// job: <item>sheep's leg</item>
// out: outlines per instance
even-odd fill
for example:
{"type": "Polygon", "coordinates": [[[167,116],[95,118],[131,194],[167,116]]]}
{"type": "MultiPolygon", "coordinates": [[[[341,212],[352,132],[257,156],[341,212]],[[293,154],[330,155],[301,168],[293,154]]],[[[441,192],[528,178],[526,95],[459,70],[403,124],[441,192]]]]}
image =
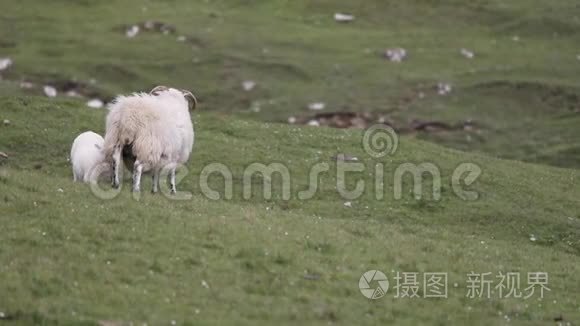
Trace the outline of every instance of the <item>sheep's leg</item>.
{"type": "Polygon", "coordinates": [[[153,182],[152,189],[152,193],[156,193],[158,192],[159,180],[159,172],[161,172],[157,169],[154,169],[152,173],[152,184],[153,182]]]}
{"type": "Polygon", "coordinates": [[[116,146],[113,155],[113,173],[112,184],[113,188],[119,188],[120,184],[120,180],[121,158],[122,150],[121,146],[116,146]]]}
{"type": "Polygon", "coordinates": [[[140,192],[140,185],[141,177],[143,169],[143,164],[138,160],[136,160],[134,164],[133,175],[133,192],[140,192]]]}
{"type": "Polygon", "coordinates": [[[176,167],[172,167],[170,171],[170,190],[171,194],[176,194],[176,180],[175,182],[176,176],[176,167]]]}

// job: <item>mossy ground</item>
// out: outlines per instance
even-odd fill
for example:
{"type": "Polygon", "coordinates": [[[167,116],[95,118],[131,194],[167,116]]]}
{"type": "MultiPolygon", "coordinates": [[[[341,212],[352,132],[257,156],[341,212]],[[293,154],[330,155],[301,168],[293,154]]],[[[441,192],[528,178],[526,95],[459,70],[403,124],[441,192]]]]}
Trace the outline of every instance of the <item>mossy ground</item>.
{"type": "MultiPolygon", "coordinates": [[[[11,123],[0,125],[0,150],[10,156],[0,162],[0,311],[6,324],[95,324],[100,322],[164,324],[384,324],[550,324],[559,319],[573,323],[580,322],[580,219],[578,99],[578,21],[573,0],[548,3],[541,1],[407,1],[403,2],[297,1],[61,1],[42,2],[25,0],[3,6],[0,15],[0,57],[9,56],[15,61],[0,81],[0,119],[11,123]],[[105,98],[165,83],[194,90],[202,103],[194,115],[197,139],[187,175],[178,188],[193,194],[190,200],[177,201],[144,192],[138,201],[132,197],[126,180],[120,195],[112,200],[100,200],[85,185],[73,184],[67,156],[74,136],[89,129],[103,134],[106,111],[85,108],[85,100],[41,97],[41,90],[21,90],[20,80],[53,85],[74,79],[105,98]],[[397,153],[378,160],[367,155],[361,145],[363,130],[339,130],[281,125],[289,116],[311,114],[305,107],[312,101],[325,101],[329,110],[386,112],[399,125],[420,118],[454,123],[472,118],[480,127],[478,132],[464,131],[402,135],[397,153]],[[357,288],[362,273],[373,268],[384,271],[392,282],[396,272],[448,272],[449,299],[394,299],[392,287],[384,299],[369,302],[357,288]],[[549,289],[544,299],[488,299],[466,298],[468,272],[520,272],[523,276],[536,270],[550,273],[549,289]],[[291,172],[292,199],[282,200],[279,179],[273,178],[274,196],[269,200],[257,195],[244,201],[241,188],[244,168],[253,163],[284,162],[291,172]],[[406,163],[435,163],[442,175],[441,201],[413,198],[410,179],[405,179],[403,199],[394,199],[394,175],[398,165],[406,163]],[[339,152],[358,157],[366,170],[348,179],[349,188],[359,176],[370,187],[358,200],[344,200],[336,190],[336,156],[339,152]],[[198,179],[204,166],[217,162],[227,165],[234,175],[233,199],[213,201],[203,195],[198,179]],[[484,173],[469,189],[480,193],[477,201],[463,202],[452,190],[451,177],[455,167],[464,162],[477,164],[484,173]],[[173,36],[147,32],[127,40],[120,26],[152,19],[173,24],[178,31],[173,36]],[[317,163],[330,164],[314,199],[298,200],[296,193],[307,188],[310,168],[317,163]],[[396,65],[381,58],[380,51],[398,45],[410,51],[409,61],[396,65]],[[384,199],[375,200],[373,170],[377,163],[385,164],[384,199]],[[431,88],[440,81],[452,82],[455,90],[448,96],[437,96],[431,88]],[[332,19],[333,12],[351,12],[357,17],[353,24],[336,24],[332,19]],[[246,93],[240,86],[245,79],[258,82],[255,90],[246,93]],[[460,47],[474,50],[477,56],[470,61],[459,54],[460,47]],[[187,35],[189,42],[177,42],[178,35],[187,35]],[[423,99],[414,98],[420,90],[428,95],[423,99]]],[[[221,179],[211,178],[211,187],[221,189],[221,179]]],[[[260,192],[261,178],[254,178],[255,193],[260,192]]]]}

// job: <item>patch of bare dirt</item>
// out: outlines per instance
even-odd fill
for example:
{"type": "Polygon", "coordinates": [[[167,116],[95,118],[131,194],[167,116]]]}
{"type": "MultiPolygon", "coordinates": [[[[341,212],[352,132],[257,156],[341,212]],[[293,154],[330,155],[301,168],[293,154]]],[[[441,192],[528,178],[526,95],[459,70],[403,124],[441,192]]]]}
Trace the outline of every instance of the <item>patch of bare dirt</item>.
{"type": "Polygon", "coordinates": [[[361,113],[355,112],[326,112],[309,116],[299,117],[291,117],[288,121],[292,124],[297,124],[313,126],[322,126],[336,128],[357,128],[364,129],[376,124],[383,124],[388,125],[400,133],[427,132],[432,133],[441,132],[464,131],[477,131],[483,127],[471,120],[459,121],[454,123],[432,120],[427,120],[415,119],[406,124],[393,122],[387,115],[365,112],[361,113]]]}

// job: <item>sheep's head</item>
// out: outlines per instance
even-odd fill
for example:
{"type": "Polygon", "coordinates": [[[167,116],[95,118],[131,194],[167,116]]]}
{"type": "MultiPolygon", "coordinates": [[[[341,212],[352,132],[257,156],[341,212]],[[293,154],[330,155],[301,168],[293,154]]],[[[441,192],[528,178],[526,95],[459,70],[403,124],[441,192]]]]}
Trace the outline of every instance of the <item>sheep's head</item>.
{"type": "Polygon", "coordinates": [[[197,101],[196,97],[192,94],[192,92],[185,90],[178,90],[173,88],[169,88],[165,86],[161,85],[157,86],[150,91],[150,94],[156,96],[163,92],[164,92],[168,91],[174,94],[179,94],[184,97],[187,101],[189,105],[189,109],[193,111],[194,110],[195,110],[197,105],[197,101]]]}

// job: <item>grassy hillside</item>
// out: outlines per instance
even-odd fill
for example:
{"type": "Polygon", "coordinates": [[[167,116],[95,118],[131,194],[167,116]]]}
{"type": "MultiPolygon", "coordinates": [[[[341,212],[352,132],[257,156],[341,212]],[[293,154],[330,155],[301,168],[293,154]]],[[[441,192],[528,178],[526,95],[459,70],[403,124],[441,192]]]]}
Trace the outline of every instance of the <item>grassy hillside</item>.
{"type": "Polygon", "coordinates": [[[176,0],[156,2],[131,0],[102,2],[61,0],[48,3],[25,0],[3,6],[0,16],[0,57],[9,56],[15,61],[0,83],[0,95],[14,92],[41,93],[40,89],[20,90],[19,83],[23,80],[68,90],[72,80],[86,94],[108,99],[118,93],[146,89],[161,83],[183,86],[195,90],[207,110],[234,113],[253,119],[286,122],[291,115],[306,118],[316,113],[307,109],[309,102],[326,102],[326,112],[373,112],[384,116],[399,129],[407,129],[414,120],[444,122],[452,125],[467,120],[474,121],[474,129],[418,133],[418,137],[464,150],[478,151],[502,157],[576,168],[580,159],[579,98],[580,51],[576,45],[580,40],[577,2],[570,0],[552,2],[523,0],[506,2],[493,0],[464,2],[455,0],[369,1],[360,4],[345,0],[305,1],[192,1],[176,0]],[[152,21],[167,24],[173,33],[166,35],[158,31],[143,31],[133,38],[125,37],[127,26],[152,21]],[[382,57],[385,48],[404,47],[410,55],[402,64],[392,63],[382,57]],[[335,12],[352,13],[357,18],[351,24],[339,24],[332,19],[335,12]],[[448,96],[439,96],[435,89],[439,82],[451,83],[453,90],[448,96]],[[241,89],[244,80],[256,81],[256,88],[249,93],[241,89]],[[472,60],[459,54],[462,47],[476,53],[472,60]]]}
{"type": "MultiPolygon", "coordinates": [[[[453,0],[363,1],[194,1],[176,0],[152,1],[23,0],[0,7],[0,58],[10,57],[14,64],[0,72],[0,153],[0,201],[0,322],[10,325],[130,325],[270,324],[533,325],[580,324],[580,170],[580,113],[578,6],[574,1],[465,1],[453,0]],[[179,190],[192,194],[187,201],[149,194],[150,180],[144,177],[143,192],[137,201],[131,194],[127,175],[120,194],[111,200],[100,199],[85,185],[73,184],[68,156],[73,138],[87,129],[103,134],[106,111],[86,108],[87,99],[98,98],[108,101],[117,94],[149,89],[158,83],[192,89],[200,101],[200,111],[195,111],[196,145],[179,190]],[[358,112],[390,122],[401,138],[396,153],[376,160],[364,151],[362,129],[335,129],[287,125],[289,116],[308,121],[315,113],[358,112]],[[521,272],[521,291],[527,286],[527,273],[548,272],[550,290],[543,297],[500,299],[497,288],[489,298],[469,299],[468,273],[490,273],[496,286],[498,273],[521,272]],[[431,272],[448,272],[448,299],[394,298],[396,272],[418,272],[423,296],[423,274],[431,272]],[[435,181],[425,177],[423,199],[414,198],[410,176],[403,178],[402,199],[395,199],[396,171],[406,163],[431,163],[441,174],[440,201],[429,190],[435,181]],[[199,185],[203,168],[213,163],[225,164],[233,174],[233,198],[210,200],[199,185]],[[253,163],[284,163],[291,176],[291,199],[283,199],[282,178],[252,177],[252,198],[243,199],[243,172],[253,163]],[[347,175],[347,187],[352,190],[361,179],[367,187],[361,197],[347,200],[337,191],[337,154],[358,158],[365,171],[347,175]],[[462,162],[477,165],[483,173],[473,184],[461,187],[479,194],[476,201],[464,201],[455,194],[451,177],[462,162]],[[368,301],[359,290],[359,279],[366,271],[376,269],[386,273],[391,285],[385,298],[368,301]],[[298,193],[307,189],[312,166],[325,163],[329,166],[313,199],[299,200],[298,193]],[[126,28],[148,21],[163,23],[168,35],[156,28],[127,38],[126,28]],[[385,48],[404,47],[410,55],[399,65],[383,58],[385,48]],[[383,198],[376,200],[375,166],[384,163],[383,198]],[[332,20],[335,12],[354,13],[356,21],[343,25],[332,20]],[[412,128],[421,122],[429,122],[462,128],[412,128]],[[446,95],[436,94],[438,82],[451,83],[453,91],[446,95]],[[272,199],[261,196],[263,181],[273,183],[272,199]],[[48,99],[41,88],[54,85],[60,96],[48,99]],[[317,112],[307,109],[310,102],[324,102],[327,108],[317,112]],[[460,55],[463,47],[476,53],[472,60],[460,55]],[[250,79],[257,86],[246,92],[241,84],[250,79]],[[83,96],[79,98],[65,95],[71,91],[83,96]]],[[[211,176],[210,188],[224,192],[223,179],[211,176]]]]}
{"type": "MultiPolygon", "coordinates": [[[[316,323],[363,324],[396,322],[402,324],[465,323],[497,324],[509,318],[512,324],[548,323],[562,315],[566,320],[577,321],[580,316],[579,303],[580,208],[577,171],[548,168],[457,152],[403,137],[396,155],[379,161],[385,163],[385,199],[377,201],[371,188],[348,208],[336,189],[336,177],[332,172],[323,176],[320,190],[312,200],[300,201],[295,194],[307,187],[309,169],[314,163],[327,162],[335,172],[336,162],[331,158],[339,152],[357,156],[371,172],[376,162],[361,149],[362,131],[291,127],[242,121],[207,113],[194,116],[199,140],[180,190],[193,192],[191,200],[176,201],[144,192],[138,202],[130,196],[128,179],[121,194],[113,200],[98,200],[85,185],[73,184],[67,157],[71,140],[82,130],[91,129],[101,133],[105,111],[79,109],[79,103],[28,98],[1,98],[2,115],[12,123],[1,128],[0,146],[10,157],[0,165],[2,202],[0,259],[3,280],[0,286],[0,310],[17,323],[71,323],[104,321],[195,324],[213,321],[226,324],[316,323]],[[394,299],[392,290],[383,300],[369,301],[358,292],[358,278],[369,269],[399,272],[449,272],[449,299],[394,299]],[[551,292],[543,299],[467,299],[467,273],[549,271],[551,292]],[[393,199],[393,178],[395,167],[404,162],[432,162],[442,170],[443,187],[441,201],[413,199],[409,177],[405,181],[403,200],[393,199]],[[242,169],[252,163],[288,162],[293,184],[292,200],[281,200],[281,180],[274,179],[274,197],[268,201],[256,195],[248,201],[242,200],[242,169]],[[219,161],[231,168],[234,176],[234,199],[214,201],[205,198],[197,185],[202,167],[219,161]],[[479,192],[480,200],[466,203],[452,193],[450,181],[452,170],[462,161],[480,165],[484,173],[470,189],[479,192]]],[[[214,189],[224,189],[217,177],[210,182],[214,189]]],[[[357,175],[371,185],[373,177],[366,173],[357,175]]],[[[255,186],[263,180],[254,178],[255,186]]]]}

